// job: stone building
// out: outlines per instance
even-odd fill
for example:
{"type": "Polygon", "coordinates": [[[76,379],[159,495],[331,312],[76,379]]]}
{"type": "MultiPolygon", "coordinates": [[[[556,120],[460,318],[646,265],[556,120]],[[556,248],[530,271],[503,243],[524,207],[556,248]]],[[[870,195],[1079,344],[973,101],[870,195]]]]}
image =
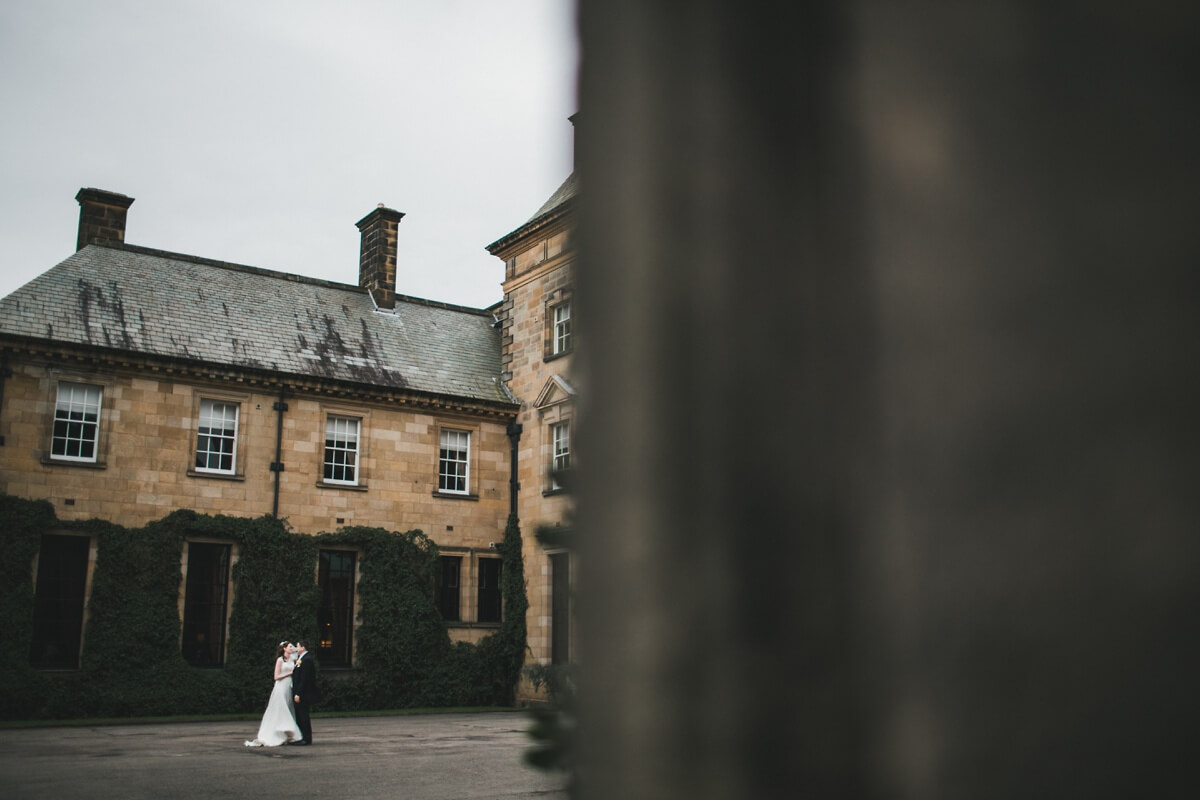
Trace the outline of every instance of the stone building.
{"type": "Polygon", "coordinates": [[[571,555],[566,545],[570,542],[572,502],[569,491],[577,386],[569,368],[574,347],[573,264],[575,255],[572,240],[577,179],[574,173],[524,225],[487,247],[490,252],[505,261],[504,299],[499,314],[502,336],[502,379],[521,404],[518,419],[522,432],[518,463],[518,510],[529,560],[527,588],[531,608],[528,627],[530,651],[538,662],[561,664],[571,660],[571,555]],[[537,539],[539,531],[555,534],[548,542],[537,539]]]}
{"type": "MultiPolygon", "coordinates": [[[[77,252],[0,301],[0,493],[50,502],[60,520],[97,518],[136,527],[180,509],[247,517],[275,514],[303,535],[354,525],[423,531],[438,544],[443,559],[436,601],[456,641],[479,641],[501,622],[499,541],[514,503],[532,518],[525,525],[532,661],[550,661],[554,554],[537,553],[534,525],[564,503],[547,476],[556,440],[560,466],[569,456],[568,428],[543,433],[534,423],[569,423],[570,383],[558,374],[542,393],[528,391],[545,370],[521,352],[528,323],[529,291],[522,282],[502,304],[478,310],[396,293],[396,242],[402,213],[379,205],[360,221],[361,253],[357,286],[126,244],[124,223],[133,198],[97,189],[81,189],[77,252]],[[517,460],[527,489],[519,501],[511,473],[517,460]],[[525,440],[516,424],[528,420],[525,440]]],[[[183,549],[180,601],[184,656],[196,664],[222,664],[223,642],[199,634],[190,642],[187,610],[195,583],[218,617],[232,607],[231,567],[239,557],[235,544],[189,540],[183,549]]],[[[331,606],[323,611],[320,656],[323,665],[353,667],[358,552],[321,551],[317,577],[331,606]]],[[[36,574],[70,574],[84,608],[96,545],[84,537],[46,536],[36,574]]],[[[505,239],[498,256],[561,223],[567,198],[558,195],[535,218],[505,239]]],[[[49,666],[75,667],[79,653],[78,630],[64,652],[57,642],[49,666]]],[[[569,346],[569,322],[560,324],[557,354],[569,346]]],[[[549,263],[562,265],[564,236],[549,263]]]]}

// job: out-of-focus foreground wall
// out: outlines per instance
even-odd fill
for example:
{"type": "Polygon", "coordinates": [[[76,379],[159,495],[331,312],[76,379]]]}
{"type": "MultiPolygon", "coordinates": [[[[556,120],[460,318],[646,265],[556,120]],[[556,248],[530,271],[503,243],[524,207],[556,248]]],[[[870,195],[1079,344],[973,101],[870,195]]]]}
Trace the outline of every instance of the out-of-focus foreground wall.
{"type": "Polygon", "coordinates": [[[841,2],[777,3],[582,0],[578,362],[590,390],[579,433],[583,722],[581,795],[590,798],[1164,796],[1183,774],[1197,713],[1195,616],[1200,592],[1198,459],[1200,250],[1195,219],[1200,112],[1195,84],[1200,8],[1194,4],[841,2]]]}

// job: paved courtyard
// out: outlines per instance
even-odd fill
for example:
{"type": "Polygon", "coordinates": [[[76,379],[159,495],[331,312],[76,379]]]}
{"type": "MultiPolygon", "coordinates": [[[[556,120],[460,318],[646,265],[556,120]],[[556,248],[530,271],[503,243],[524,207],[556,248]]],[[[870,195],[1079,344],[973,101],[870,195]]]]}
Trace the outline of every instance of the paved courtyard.
{"type": "Polygon", "coordinates": [[[410,800],[472,800],[477,798],[565,800],[564,776],[527,767],[521,757],[529,745],[530,717],[519,711],[354,718],[318,717],[313,720],[313,746],[305,747],[248,748],[243,743],[255,736],[257,721],[234,721],[0,730],[0,794],[8,800],[32,798],[267,798],[283,793],[308,798],[406,798],[410,800]]]}

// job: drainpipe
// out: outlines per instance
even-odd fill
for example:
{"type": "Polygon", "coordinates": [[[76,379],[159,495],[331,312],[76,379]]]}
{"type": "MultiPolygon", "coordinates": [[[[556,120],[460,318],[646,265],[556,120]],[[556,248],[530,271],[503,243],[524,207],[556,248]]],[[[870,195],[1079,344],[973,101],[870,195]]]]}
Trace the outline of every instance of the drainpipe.
{"type": "MultiPolygon", "coordinates": [[[[0,357],[0,416],[2,416],[3,410],[3,396],[6,379],[12,376],[12,372],[8,365],[7,350],[0,357]]],[[[0,447],[5,444],[4,436],[0,434],[0,447]]]]}
{"type": "Polygon", "coordinates": [[[518,444],[523,428],[521,424],[513,422],[507,426],[507,434],[511,441],[510,514],[513,518],[517,517],[517,505],[519,488],[518,473],[518,444]]]}
{"type": "Polygon", "coordinates": [[[277,428],[276,459],[270,466],[270,470],[275,473],[274,494],[272,516],[278,519],[279,513],[280,474],[284,471],[284,466],[281,460],[281,455],[283,420],[284,412],[288,410],[288,406],[285,400],[285,390],[281,386],[278,400],[273,405],[273,409],[277,411],[277,428]]]}

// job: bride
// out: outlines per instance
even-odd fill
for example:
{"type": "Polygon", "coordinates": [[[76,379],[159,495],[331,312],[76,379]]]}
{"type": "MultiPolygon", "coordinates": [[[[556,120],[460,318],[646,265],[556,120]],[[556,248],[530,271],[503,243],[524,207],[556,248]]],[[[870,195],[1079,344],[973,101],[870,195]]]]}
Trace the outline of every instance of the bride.
{"type": "Polygon", "coordinates": [[[274,671],[275,684],[255,740],[245,742],[245,746],[277,746],[291,741],[300,740],[302,736],[296,722],[293,707],[291,674],[295,666],[295,647],[286,641],[279,643],[274,671]]]}

